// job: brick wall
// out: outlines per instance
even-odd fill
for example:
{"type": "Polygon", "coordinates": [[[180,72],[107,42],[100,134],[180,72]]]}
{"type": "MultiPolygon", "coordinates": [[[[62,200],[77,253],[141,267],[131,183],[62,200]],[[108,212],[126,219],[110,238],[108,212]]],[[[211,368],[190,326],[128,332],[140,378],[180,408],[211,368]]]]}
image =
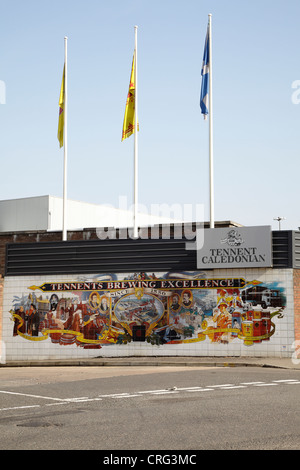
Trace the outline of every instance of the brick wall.
{"type": "MultiPolygon", "coordinates": [[[[4,286],[3,277],[4,276],[0,275],[0,340],[2,340],[2,321],[3,297],[3,290],[4,286]]],[[[1,350],[0,352],[1,354],[1,350]]]]}
{"type": "Polygon", "coordinates": [[[297,357],[299,357],[300,359],[300,270],[298,269],[294,269],[294,311],[295,333],[295,346],[297,353],[297,357]]]}

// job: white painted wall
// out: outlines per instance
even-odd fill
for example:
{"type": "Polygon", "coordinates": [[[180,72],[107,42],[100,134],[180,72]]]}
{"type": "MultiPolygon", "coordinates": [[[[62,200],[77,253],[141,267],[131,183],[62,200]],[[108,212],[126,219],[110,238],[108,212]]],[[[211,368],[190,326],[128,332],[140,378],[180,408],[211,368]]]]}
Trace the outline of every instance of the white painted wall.
{"type": "Polygon", "coordinates": [[[48,218],[49,196],[42,196],[40,197],[34,197],[0,201],[0,232],[20,231],[41,230],[48,230],[48,218]]]}
{"type": "MultiPolygon", "coordinates": [[[[62,230],[63,204],[62,198],[47,195],[36,197],[0,201],[0,232],[11,232],[38,230],[58,231],[62,230]]],[[[87,203],[79,201],[67,200],[67,230],[73,230],[87,228],[114,227],[116,228],[133,227],[133,216],[131,210],[123,210],[115,208],[111,206],[87,203]]],[[[182,222],[181,220],[166,216],[156,216],[145,213],[139,213],[139,226],[147,226],[156,224],[182,222]]]]}

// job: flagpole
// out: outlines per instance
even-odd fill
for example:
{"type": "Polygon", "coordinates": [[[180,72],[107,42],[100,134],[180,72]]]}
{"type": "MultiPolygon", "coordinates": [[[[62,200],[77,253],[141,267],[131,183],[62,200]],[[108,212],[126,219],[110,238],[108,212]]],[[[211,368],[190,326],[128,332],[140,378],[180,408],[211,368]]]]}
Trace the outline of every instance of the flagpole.
{"type": "Polygon", "coordinates": [[[137,68],[137,32],[138,26],[134,26],[135,34],[135,48],[134,53],[135,57],[134,60],[135,66],[134,70],[135,88],[135,111],[134,134],[134,238],[138,238],[138,178],[138,91],[137,68]]]}
{"type": "Polygon", "coordinates": [[[209,168],[210,190],[210,228],[215,228],[214,213],[214,177],[213,154],[213,104],[212,81],[212,48],[211,25],[211,19],[212,15],[211,12],[208,16],[209,40],[209,114],[209,168]]]}
{"type": "Polygon", "coordinates": [[[64,106],[64,146],[64,173],[63,196],[63,241],[67,241],[67,153],[68,149],[67,144],[67,104],[68,106],[67,99],[67,82],[68,84],[67,77],[67,42],[68,38],[64,36],[64,41],[65,63],[65,71],[64,106]]]}
{"type": "Polygon", "coordinates": [[[210,184],[210,228],[214,228],[214,193],[213,156],[213,103],[212,80],[212,38],[211,29],[212,31],[211,22],[212,14],[208,14],[209,20],[209,162],[210,184]]]}

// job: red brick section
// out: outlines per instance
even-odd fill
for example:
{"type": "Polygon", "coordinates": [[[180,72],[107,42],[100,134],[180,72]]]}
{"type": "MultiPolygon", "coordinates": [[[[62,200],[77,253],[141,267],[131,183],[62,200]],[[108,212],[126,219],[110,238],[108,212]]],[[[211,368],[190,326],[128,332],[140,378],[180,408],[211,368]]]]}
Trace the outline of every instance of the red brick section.
{"type": "MultiPolygon", "coordinates": [[[[0,340],[2,340],[2,315],[3,297],[3,277],[4,276],[0,275],[0,340]]],[[[1,351],[0,349],[0,353],[1,355],[1,351]]],[[[1,346],[2,348],[2,345],[1,346]]]]}
{"type": "Polygon", "coordinates": [[[294,358],[300,359],[300,269],[294,269],[293,272],[293,277],[294,283],[293,281],[294,293],[294,319],[295,333],[294,354],[294,358]]]}
{"type": "Polygon", "coordinates": [[[294,314],[295,334],[295,347],[297,351],[297,357],[299,357],[300,359],[300,269],[294,269],[293,271],[294,277],[293,275],[294,281],[294,314]]]}

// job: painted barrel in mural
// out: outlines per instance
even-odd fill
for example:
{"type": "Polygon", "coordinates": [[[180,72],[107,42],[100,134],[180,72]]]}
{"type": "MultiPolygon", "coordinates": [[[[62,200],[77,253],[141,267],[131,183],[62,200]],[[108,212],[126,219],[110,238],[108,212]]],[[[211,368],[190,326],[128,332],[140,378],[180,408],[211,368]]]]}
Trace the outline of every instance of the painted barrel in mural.
{"type": "Polygon", "coordinates": [[[265,340],[269,340],[270,339],[271,323],[270,312],[266,310],[263,310],[262,313],[262,328],[261,326],[262,331],[262,335],[266,336],[265,340]]]}
{"type": "Polygon", "coordinates": [[[244,339],[244,344],[248,346],[252,345],[253,343],[253,338],[252,340],[253,334],[253,322],[247,320],[242,322],[242,333],[245,338],[244,339]]]}
{"type": "MultiPolygon", "coordinates": [[[[258,319],[254,319],[253,324],[253,337],[261,337],[262,331],[262,322],[261,318],[256,318],[258,319]]],[[[263,340],[261,338],[259,339],[254,340],[254,343],[259,343],[263,340]]]]}

